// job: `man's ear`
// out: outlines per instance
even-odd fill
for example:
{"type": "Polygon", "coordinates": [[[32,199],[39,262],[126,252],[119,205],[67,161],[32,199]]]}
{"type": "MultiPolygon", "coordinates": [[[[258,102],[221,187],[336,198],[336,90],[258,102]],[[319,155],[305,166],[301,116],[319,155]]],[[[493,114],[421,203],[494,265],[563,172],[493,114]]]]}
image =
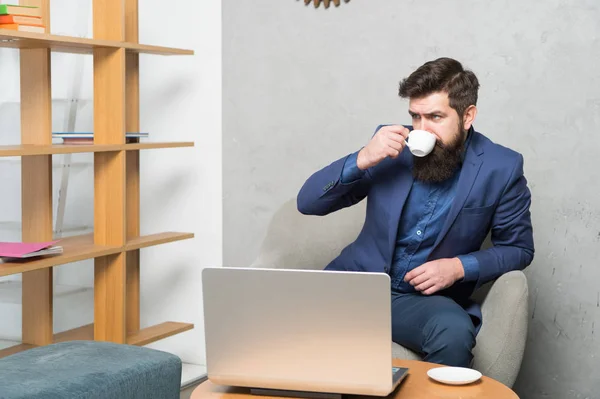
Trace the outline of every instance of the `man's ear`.
{"type": "Polygon", "coordinates": [[[470,105],[465,111],[463,118],[463,126],[464,130],[469,130],[474,122],[475,119],[477,114],[477,109],[475,105],[470,105]]]}

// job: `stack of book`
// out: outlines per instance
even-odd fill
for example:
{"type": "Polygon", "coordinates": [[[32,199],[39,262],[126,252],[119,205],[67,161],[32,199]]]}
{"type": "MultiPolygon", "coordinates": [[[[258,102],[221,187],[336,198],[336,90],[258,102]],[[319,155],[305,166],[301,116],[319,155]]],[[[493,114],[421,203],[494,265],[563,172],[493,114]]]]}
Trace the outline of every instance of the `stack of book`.
{"type": "Polygon", "coordinates": [[[5,29],[28,32],[45,33],[45,27],[42,20],[41,11],[39,7],[4,4],[0,4],[0,29],[5,29]]]}
{"type": "MultiPolygon", "coordinates": [[[[60,133],[53,133],[51,138],[58,138],[63,140],[63,144],[84,144],[88,145],[93,144],[93,132],[62,132],[60,133]]],[[[149,133],[141,133],[126,133],[126,142],[130,142],[138,138],[147,138],[149,133]]]]}
{"type": "Polygon", "coordinates": [[[45,255],[52,255],[63,254],[63,247],[54,245],[60,241],[58,240],[48,242],[29,243],[19,242],[0,242],[0,263],[3,263],[23,259],[42,256],[45,255]]]}

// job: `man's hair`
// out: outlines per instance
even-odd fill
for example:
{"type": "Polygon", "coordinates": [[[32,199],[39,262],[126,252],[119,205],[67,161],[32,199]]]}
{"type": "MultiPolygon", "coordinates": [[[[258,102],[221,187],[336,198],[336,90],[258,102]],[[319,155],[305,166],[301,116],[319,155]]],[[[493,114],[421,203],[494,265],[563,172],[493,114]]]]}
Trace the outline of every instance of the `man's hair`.
{"type": "Polygon", "coordinates": [[[444,92],[448,94],[450,107],[456,110],[461,118],[468,107],[477,104],[479,83],[475,74],[469,70],[465,70],[460,62],[450,58],[439,58],[439,59],[425,63],[409,76],[401,81],[399,87],[399,96],[403,98],[421,98],[437,92],[444,92]]]}

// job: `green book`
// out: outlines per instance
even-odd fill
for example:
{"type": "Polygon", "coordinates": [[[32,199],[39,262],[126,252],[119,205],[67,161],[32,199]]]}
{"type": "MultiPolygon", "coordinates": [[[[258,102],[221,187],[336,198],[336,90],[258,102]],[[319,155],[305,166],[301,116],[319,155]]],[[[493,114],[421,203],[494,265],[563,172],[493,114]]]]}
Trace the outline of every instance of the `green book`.
{"type": "Polygon", "coordinates": [[[39,7],[31,6],[22,6],[6,4],[0,4],[0,15],[15,15],[37,17],[41,17],[41,10],[39,7]]]}

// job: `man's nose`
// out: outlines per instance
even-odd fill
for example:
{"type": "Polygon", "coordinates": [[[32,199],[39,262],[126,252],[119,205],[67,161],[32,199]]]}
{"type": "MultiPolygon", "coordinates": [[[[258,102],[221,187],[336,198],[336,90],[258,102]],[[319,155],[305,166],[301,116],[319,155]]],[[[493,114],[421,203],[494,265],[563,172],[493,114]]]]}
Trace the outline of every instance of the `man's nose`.
{"type": "Polygon", "coordinates": [[[414,124],[414,128],[417,130],[427,130],[427,126],[429,125],[425,119],[424,118],[420,118],[418,122],[414,124]]]}

